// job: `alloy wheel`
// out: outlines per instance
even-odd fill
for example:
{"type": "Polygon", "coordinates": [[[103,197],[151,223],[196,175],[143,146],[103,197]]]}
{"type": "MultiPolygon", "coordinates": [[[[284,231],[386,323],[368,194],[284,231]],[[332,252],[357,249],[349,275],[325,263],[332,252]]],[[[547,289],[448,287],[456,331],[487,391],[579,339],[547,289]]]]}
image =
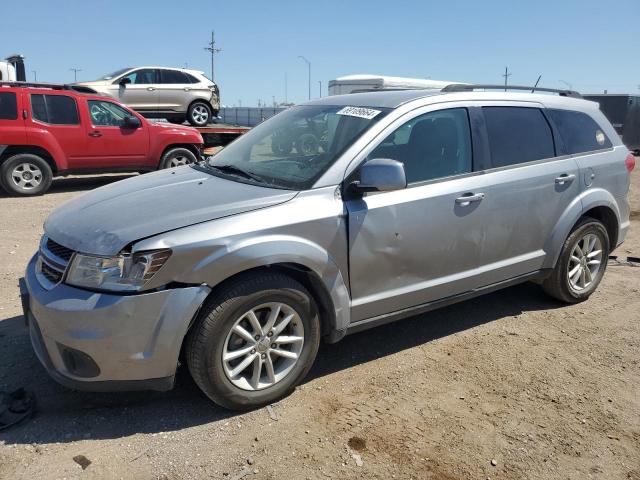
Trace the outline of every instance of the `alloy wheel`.
{"type": "Polygon", "coordinates": [[[11,174],[11,178],[14,184],[19,188],[23,190],[32,190],[38,187],[42,183],[43,175],[39,167],[31,163],[21,163],[15,166],[11,174]]]}
{"type": "Polygon", "coordinates": [[[284,379],[293,369],[299,360],[304,344],[304,326],[300,316],[291,306],[277,301],[256,306],[239,317],[234,323],[225,340],[222,355],[223,369],[228,379],[237,387],[244,390],[261,390],[272,386],[284,379]]]}
{"type": "Polygon", "coordinates": [[[603,258],[603,250],[600,238],[596,235],[592,233],[588,233],[581,238],[575,245],[569,258],[567,273],[569,284],[574,291],[579,292],[587,288],[595,281],[600,270],[603,258]]]}
{"type": "Polygon", "coordinates": [[[199,125],[206,125],[209,118],[209,111],[205,106],[201,105],[196,105],[192,110],[192,117],[193,121],[199,125]]]}

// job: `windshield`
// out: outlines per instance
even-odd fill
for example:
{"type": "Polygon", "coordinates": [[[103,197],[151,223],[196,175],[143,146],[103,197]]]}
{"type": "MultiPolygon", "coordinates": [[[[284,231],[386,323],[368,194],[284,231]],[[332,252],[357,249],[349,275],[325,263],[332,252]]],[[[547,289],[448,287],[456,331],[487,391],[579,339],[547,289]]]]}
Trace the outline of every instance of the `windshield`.
{"type": "Polygon", "coordinates": [[[302,105],[291,108],[280,113],[251,130],[210,159],[208,164],[211,171],[220,174],[226,174],[242,181],[259,182],[271,187],[301,190],[308,189],[361,134],[386,114],[389,109],[360,107],[302,105]]]}
{"type": "Polygon", "coordinates": [[[132,67],[126,67],[128,68],[123,68],[102,77],[97,80],[110,80],[132,69],[132,67]]]}

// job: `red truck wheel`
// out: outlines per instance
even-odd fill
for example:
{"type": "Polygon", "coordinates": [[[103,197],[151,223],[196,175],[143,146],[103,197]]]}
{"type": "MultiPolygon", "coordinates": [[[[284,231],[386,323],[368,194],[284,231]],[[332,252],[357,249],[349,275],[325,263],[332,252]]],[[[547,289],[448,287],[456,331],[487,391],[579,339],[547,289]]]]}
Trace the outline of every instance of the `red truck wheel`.
{"type": "Polygon", "coordinates": [[[21,153],[10,157],[0,165],[0,178],[2,186],[9,194],[17,196],[32,196],[42,194],[48,190],[52,182],[53,175],[50,167],[46,161],[40,157],[33,154],[21,153]]]}

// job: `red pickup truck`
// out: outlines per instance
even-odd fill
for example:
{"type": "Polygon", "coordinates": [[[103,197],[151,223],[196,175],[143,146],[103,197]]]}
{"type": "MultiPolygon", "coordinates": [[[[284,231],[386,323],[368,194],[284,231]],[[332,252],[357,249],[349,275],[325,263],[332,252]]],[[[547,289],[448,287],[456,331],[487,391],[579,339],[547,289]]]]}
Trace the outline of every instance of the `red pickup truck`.
{"type": "Polygon", "coordinates": [[[92,94],[90,89],[77,86],[15,82],[0,82],[0,186],[12,195],[38,195],[47,191],[54,176],[77,174],[134,171],[142,172],[196,162],[200,159],[203,142],[201,134],[192,127],[151,122],[113,99],[92,94]]]}

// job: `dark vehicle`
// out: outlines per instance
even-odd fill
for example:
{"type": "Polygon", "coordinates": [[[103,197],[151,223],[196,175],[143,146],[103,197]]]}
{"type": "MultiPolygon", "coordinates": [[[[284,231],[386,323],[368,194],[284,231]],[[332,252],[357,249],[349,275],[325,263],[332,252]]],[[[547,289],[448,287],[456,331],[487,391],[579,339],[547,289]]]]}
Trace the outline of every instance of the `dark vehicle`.
{"type": "Polygon", "coordinates": [[[322,149],[323,153],[327,151],[327,141],[328,129],[326,119],[324,114],[297,121],[295,126],[288,130],[280,130],[275,132],[271,140],[271,149],[274,154],[285,155],[290,154],[295,146],[296,152],[300,155],[315,155],[322,149]]]}
{"type": "Polygon", "coordinates": [[[612,124],[616,131],[620,135],[625,146],[637,155],[640,154],[640,95],[616,94],[595,94],[593,95],[584,95],[585,99],[598,102],[601,110],[612,124]]]}

